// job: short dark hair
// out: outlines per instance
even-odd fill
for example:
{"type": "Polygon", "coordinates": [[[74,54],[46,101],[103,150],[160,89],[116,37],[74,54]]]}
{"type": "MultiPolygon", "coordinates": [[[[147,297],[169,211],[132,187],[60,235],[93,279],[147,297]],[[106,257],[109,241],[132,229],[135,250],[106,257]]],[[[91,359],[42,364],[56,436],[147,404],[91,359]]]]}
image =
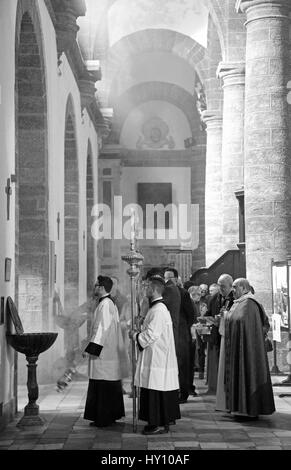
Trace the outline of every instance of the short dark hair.
{"type": "Polygon", "coordinates": [[[99,286],[103,286],[106,292],[109,293],[111,291],[113,284],[113,282],[111,278],[106,276],[99,275],[97,279],[98,279],[98,282],[99,286]]]}
{"type": "Polygon", "coordinates": [[[154,287],[160,295],[162,295],[164,291],[165,287],[165,282],[163,282],[163,278],[159,279],[160,276],[156,275],[154,276],[153,276],[148,279],[149,281],[154,287]]]}
{"type": "Polygon", "coordinates": [[[146,274],[145,279],[149,279],[151,277],[155,275],[161,275],[159,276],[163,277],[163,269],[158,267],[154,267],[149,270],[148,270],[146,274]]]}
{"type": "Polygon", "coordinates": [[[165,269],[164,267],[164,274],[167,270],[168,271],[173,273],[175,278],[178,278],[179,276],[178,271],[174,268],[170,267],[166,267],[165,269]]]}

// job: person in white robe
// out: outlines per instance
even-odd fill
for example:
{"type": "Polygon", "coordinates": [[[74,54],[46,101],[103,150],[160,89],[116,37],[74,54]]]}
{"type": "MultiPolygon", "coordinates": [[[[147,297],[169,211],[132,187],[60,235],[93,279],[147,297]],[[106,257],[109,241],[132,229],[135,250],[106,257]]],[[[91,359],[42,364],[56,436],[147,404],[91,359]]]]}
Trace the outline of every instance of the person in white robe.
{"type": "Polygon", "coordinates": [[[147,289],[146,293],[150,300],[150,307],[139,332],[133,331],[129,331],[129,336],[136,341],[140,352],[139,352],[135,376],[135,386],[140,387],[140,400],[139,419],[149,422],[143,429],[143,434],[160,434],[169,432],[169,425],[175,423],[175,420],[180,418],[179,399],[179,391],[178,368],[173,332],[172,319],[169,311],[163,302],[162,296],[165,284],[164,278],[157,274],[152,276],[148,280],[147,289]]]}
{"type": "Polygon", "coordinates": [[[109,277],[103,276],[98,276],[98,281],[95,285],[96,292],[99,298],[99,303],[94,313],[91,332],[88,344],[84,351],[89,354],[89,363],[88,368],[89,382],[86,403],[85,407],[84,418],[92,421],[91,425],[101,427],[110,425],[125,415],[121,380],[128,376],[128,354],[125,347],[120,324],[118,311],[109,294],[112,286],[112,281],[109,277]]]}

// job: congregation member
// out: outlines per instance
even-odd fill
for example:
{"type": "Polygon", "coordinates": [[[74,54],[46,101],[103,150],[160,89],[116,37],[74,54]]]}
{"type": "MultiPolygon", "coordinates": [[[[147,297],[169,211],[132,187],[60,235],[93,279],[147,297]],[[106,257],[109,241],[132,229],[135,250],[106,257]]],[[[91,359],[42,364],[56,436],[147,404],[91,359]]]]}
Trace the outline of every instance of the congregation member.
{"type": "Polygon", "coordinates": [[[169,432],[169,424],[175,424],[176,419],[180,419],[178,367],[174,339],[171,315],[163,300],[163,294],[165,287],[165,279],[159,274],[155,274],[151,276],[147,276],[147,295],[150,301],[150,307],[139,332],[132,330],[129,333],[130,338],[137,342],[139,352],[134,382],[137,387],[140,387],[140,399],[139,418],[148,423],[143,430],[143,434],[148,435],[163,434],[169,432]]]}
{"type": "MultiPolygon", "coordinates": [[[[199,378],[200,380],[204,379],[205,364],[207,345],[207,343],[202,336],[198,334],[197,337],[198,352],[199,374],[199,378]]],[[[199,317],[204,317],[206,314],[208,310],[208,305],[205,301],[205,297],[203,301],[200,298],[199,307],[199,317]]]]}
{"type": "Polygon", "coordinates": [[[195,374],[196,364],[200,377],[203,370],[203,359],[202,355],[204,351],[199,348],[203,347],[202,340],[196,332],[195,328],[195,324],[197,324],[200,313],[200,300],[201,294],[199,286],[191,285],[188,290],[191,300],[194,314],[193,319],[191,330],[191,335],[192,339],[191,343],[190,366],[190,375],[191,391],[193,396],[197,396],[196,387],[194,381],[195,374]]]}
{"type": "Polygon", "coordinates": [[[233,278],[228,274],[222,274],[219,278],[217,283],[219,287],[219,292],[213,295],[210,299],[206,316],[210,316],[215,320],[212,325],[211,330],[211,334],[207,346],[207,382],[208,388],[207,393],[212,394],[216,394],[220,346],[219,321],[221,313],[226,310],[230,310],[234,300],[232,289],[233,278]]]}
{"type": "MultiPolygon", "coordinates": [[[[174,281],[174,276],[171,272],[168,277],[163,291],[163,300],[166,306],[170,313],[172,321],[173,331],[176,351],[176,353],[178,349],[179,337],[179,318],[180,314],[181,298],[179,290],[174,281]]],[[[153,267],[148,271],[146,275],[146,279],[150,278],[153,275],[158,274],[164,278],[164,269],[159,267],[153,267]]]]}
{"type": "Polygon", "coordinates": [[[164,274],[165,281],[172,279],[179,289],[181,299],[178,330],[178,346],[177,355],[179,375],[179,387],[180,393],[179,397],[180,403],[186,403],[193,386],[193,377],[190,373],[191,338],[191,333],[190,328],[193,323],[194,311],[189,292],[182,287],[179,286],[179,276],[178,271],[174,268],[166,268],[164,274]]]}
{"type": "Polygon", "coordinates": [[[219,292],[219,287],[217,283],[212,283],[211,285],[210,283],[209,290],[209,294],[211,297],[215,294],[219,292]]]}
{"type": "MultiPolygon", "coordinates": [[[[202,336],[196,332],[195,335],[196,336],[195,345],[191,345],[195,348],[195,354],[197,358],[198,368],[198,377],[200,380],[204,379],[205,364],[206,352],[207,345],[202,336]]],[[[195,323],[199,322],[198,321],[198,317],[206,315],[206,311],[208,310],[207,304],[201,300],[201,286],[193,286],[189,288],[189,292],[192,299],[193,304],[195,307],[197,315],[196,316],[195,323]]]]}
{"type": "Polygon", "coordinates": [[[201,296],[200,301],[207,304],[208,305],[211,297],[208,292],[208,285],[206,284],[200,284],[200,290],[201,296]]]}
{"type": "Polygon", "coordinates": [[[250,285],[247,279],[239,278],[234,281],[232,286],[235,300],[231,310],[225,314],[225,381],[226,409],[239,421],[258,419],[259,415],[271,415],[275,410],[274,399],[267,355],[264,338],[264,330],[266,323],[266,315],[262,306],[255,298],[251,291],[250,285]]]}
{"type": "Polygon", "coordinates": [[[110,277],[100,275],[95,285],[95,292],[99,299],[99,303],[94,313],[91,331],[88,344],[85,350],[89,357],[89,382],[84,414],[84,419],[91,421],[90,425],[100,427],[109,426],[125,415],[124,405],[121,380],[129,375],[128,370],[128,355],[124,343],[121,330],[118,311],[116,306],[110,297],[110,293],[113,283],[110,277]]]}

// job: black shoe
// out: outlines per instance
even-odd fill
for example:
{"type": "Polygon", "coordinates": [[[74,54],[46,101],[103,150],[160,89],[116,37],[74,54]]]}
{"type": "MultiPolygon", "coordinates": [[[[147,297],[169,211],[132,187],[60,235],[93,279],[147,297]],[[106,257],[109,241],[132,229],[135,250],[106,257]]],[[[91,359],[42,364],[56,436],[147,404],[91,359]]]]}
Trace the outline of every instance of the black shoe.
{"type": "Polygon", "coordinates": [[[170,420],[169,425],[175,425],[176,423],[176,421],[174,420],[172,421],[171,422],[170,420]]]}
{"type": "Polygon", "coordinates": [[[158,427],[146,426],[145,427],[142,432],[145,435],[153,435],[164,434],[169,432],[169,426],[166,426],[162,428],[157,426],[158,427]]]}
{"type": "Polygon", "coordinates": [[[196,391],[192,391],[191,394],[193,396],[198,396],[197,392],[196,391]]]}
{"type": "Polygon", "coordinates": [[[255,421],[259,419],[259,417],[257,416],[250,416],[238,415],[234,415],[234,419],[239,422],[244,422],[255,421]]]}
{"type": "Polygon", "coordinates": [[[111,425],[115,424],[115,419],[114,421],[110,423],[102,424],[95,422],[91,422],[89,425],[93,427],[103,428],[104,427],[113,426],[111,425]]]}

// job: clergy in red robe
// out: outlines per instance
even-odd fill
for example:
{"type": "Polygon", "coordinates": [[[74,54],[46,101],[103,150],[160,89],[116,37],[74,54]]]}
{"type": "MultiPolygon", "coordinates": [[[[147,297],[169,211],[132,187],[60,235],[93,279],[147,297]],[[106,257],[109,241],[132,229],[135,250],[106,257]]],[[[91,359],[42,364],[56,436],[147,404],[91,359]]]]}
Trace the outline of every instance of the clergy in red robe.
{"type": "Polygon", "coordinates": [[[274,400],[267,355],[264,340],[265,313],[261,305],[250,291],[249,282],[242,277],[233,281],[233,288],[235,300],[231,310],[225,315],[225,380],[226,408],[239,419],[257,419],[259,415],[271,415],[275,410],[274,400]]]}

